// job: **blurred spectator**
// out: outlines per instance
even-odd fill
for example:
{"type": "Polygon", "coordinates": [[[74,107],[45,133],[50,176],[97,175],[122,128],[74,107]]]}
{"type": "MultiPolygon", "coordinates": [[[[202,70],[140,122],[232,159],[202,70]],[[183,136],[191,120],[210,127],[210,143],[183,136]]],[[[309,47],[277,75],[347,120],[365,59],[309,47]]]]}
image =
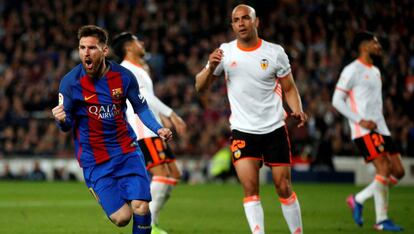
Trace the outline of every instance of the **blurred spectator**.
{"type": "Polygon", "coordinates": [[[6,161],[3,166],[3,172],[0,176],[0,179],[8,180],[12,180],[17,178],[16,175],[15,175],[11,172],[9,164],[6,161]]]}
{"type": "Polygon", "coordinates": [[[46,174],[42,169],[39,161],[34,161],[33,168],[33,170],[27,175],[27,179],[31,181],[45,181],[46,179],[46,174]]]}
{"type": "MultiPolygon", "coordinates": [[[[72,36],[82,24],[97,24],[108,29],[112,36],[123,30],[144,35],[149,54],[147,59],[153,74],[156,95],[178,112],[189,125],[188,136],[174,139],[171,146],[177,155],[212,156],[228,138],[228,120],[229,113],[223,79],[211,91],[207,100],[201,100],[194,92],[194,75],[207,63],[206,55],[223,42],[231,39],[229,11],[240,1],[230,0],[131,1],[115,0],[99,0],[84,4],[80,1],[64,1],[2,1],[0,21],[0,157],[25,156],[39,155],[44,156],[73,157],[71,134],[60,133],[53,129],[54,122],[50,118],[50,108],[56,105],[59,81],[65,73],[79,61],[76,49],[76,41],[72,36]]],[[[386,55],[377,63],[383,75],[384,113],[390,129],[403,155],[414,156],[414,77],[414,29],[409,22],[414,22],[414,5],[411,0],[311,1],[286,0],[282,1],[248,1],[254,6],[261,21],[260,33],[267,40],[283,45],[290,57],[293,73],[302,98],[305,111],[312,117],[306,131],[291,128],[294,153],[308,157],[314,162],[330,162],[318,157],[329,153],[317,149],[331,146],[333,155],[353,155],[358,153],[349,139],[349,130],[342,118],[330,107],[330,99],[341,68],[355,57],[349,46],[354,35],[358,30],[368,30],[380,35],[386,55]]]]}

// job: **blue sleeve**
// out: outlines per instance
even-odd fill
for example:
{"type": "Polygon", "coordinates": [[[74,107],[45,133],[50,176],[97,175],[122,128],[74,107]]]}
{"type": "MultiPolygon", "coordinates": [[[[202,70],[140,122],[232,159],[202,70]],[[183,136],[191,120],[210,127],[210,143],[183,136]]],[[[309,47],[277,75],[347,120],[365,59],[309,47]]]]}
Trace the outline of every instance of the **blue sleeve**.
{"type": "Polygon", "coordinates": [[[56,122],[57,125],[62,131],[66,132],[70,130],[73,124],[72,110],[73,108],[72,93],[70,85],[70,81],[71,81],[70,77],[66,76],[65,76],[62,80],[60,84],[59,91],[59,105],[63,104],[65,112],[66,112],[66,118],[64,123],[56,122]]]}
{"type": "Polygon", "coordinates": [[[127,97],[130,102],[131,103],[135,113],[139,116],[140,119],[144,124],[146,126],[155,133],[157,134],[157,131],[162,127],[158,122],[152,112],[148,107],[147,103],[144,97],[140,94],[139,89],[138,83],[132,73],[130,73],[130,82],[128,87],[127,88],[127,97]]]}

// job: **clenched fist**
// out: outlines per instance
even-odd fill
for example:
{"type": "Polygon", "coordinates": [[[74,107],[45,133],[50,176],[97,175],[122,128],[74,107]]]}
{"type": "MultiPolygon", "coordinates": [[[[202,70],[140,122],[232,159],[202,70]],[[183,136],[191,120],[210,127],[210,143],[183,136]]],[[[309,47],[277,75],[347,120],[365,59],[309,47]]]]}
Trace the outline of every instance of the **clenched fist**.
{"type": "Polygon", "coordinates": [[[55,118],[55,120],[61,123],[65,122],[66,117],[66,113],[65,113],[63,105],[61,105],[63,104],[59,105],[52,109],[52,113],[54,118],[55,118]]]}
{"type": "Polygon", "coordinates": [[[159,136],[161,138],[166,141],[168,141],[172,139],[172,131],[170,129],[166,128],[162,128],[158,130],[157,133],[159,136]]]}

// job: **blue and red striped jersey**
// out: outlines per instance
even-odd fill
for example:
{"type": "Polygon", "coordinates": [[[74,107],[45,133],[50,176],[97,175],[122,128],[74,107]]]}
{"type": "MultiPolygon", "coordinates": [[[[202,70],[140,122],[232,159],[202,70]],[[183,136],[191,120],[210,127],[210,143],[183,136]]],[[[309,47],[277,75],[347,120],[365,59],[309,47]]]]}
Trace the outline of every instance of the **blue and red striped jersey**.
{"type": "Polygon", "coordinates": [[[75,153],[81,167],[86,167],[98,164],[106,161],[112,158],[121,156],[127,153],[135,151],[137,146],[135,133],[126,118],[126,98],[130,101],[135,112],[140,118],[150,129],[155,132],[162,127],[156,120],[151,111],[149,110],[145,99],[140,95],[137,80],[130,71],[116,63],[108,60],[105,65],[109,66],[109,71],[102,77],[98,79],[89,77],[81,64],[79,64],[66,74],[60,83],[59,92],[59,104],[63,104],[66,115],[65,123],[58,123],[58,127],[64,131],[68,131],[73,128],[75,147],[75,153]]]}

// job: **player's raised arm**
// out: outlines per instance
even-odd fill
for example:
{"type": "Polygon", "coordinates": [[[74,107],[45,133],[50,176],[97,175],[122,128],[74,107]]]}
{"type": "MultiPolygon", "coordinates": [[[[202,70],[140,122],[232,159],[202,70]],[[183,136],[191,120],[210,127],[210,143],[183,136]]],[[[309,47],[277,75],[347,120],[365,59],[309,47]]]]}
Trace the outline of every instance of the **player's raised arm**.
{"type": "Polygon", "coordinates": [[[197,92],[202,92],[209,88],[210,86],[217,77],[213,74],[218,65],[220,64],[224,55],[223,54],[223,50],[216,48],[209,56],[208,64],[196,75],[196,80],[195,87],[197,92]]]}
{"type": "Polygon", "coordinates": [[[73,103],[72,104],[72,99],[69,84],[70,79],[64,77],[60,85],[59,90],[59,98],[58,105],[52,109],[52,114],[55,120],[57,125],[61,130],[66,132],[70,130],[72,127],[73,122],[72,120],[71,111],[73,103]]]}
{"type": "Polygon", "coordinates": [[[140,93],[138,87],[138,83],[135,78],[131,78],[131,81],[127,93],[127,97],[131,104],[133,108],[135,113],[138,115],[140,119],[144,124],[146,126],[155,133],[156,133],[163,139],[168,141],[172,138],[172,133],[170,129],[162,127],[155,118],[153,114],[149,108],[144,97],[140,93]]]}

